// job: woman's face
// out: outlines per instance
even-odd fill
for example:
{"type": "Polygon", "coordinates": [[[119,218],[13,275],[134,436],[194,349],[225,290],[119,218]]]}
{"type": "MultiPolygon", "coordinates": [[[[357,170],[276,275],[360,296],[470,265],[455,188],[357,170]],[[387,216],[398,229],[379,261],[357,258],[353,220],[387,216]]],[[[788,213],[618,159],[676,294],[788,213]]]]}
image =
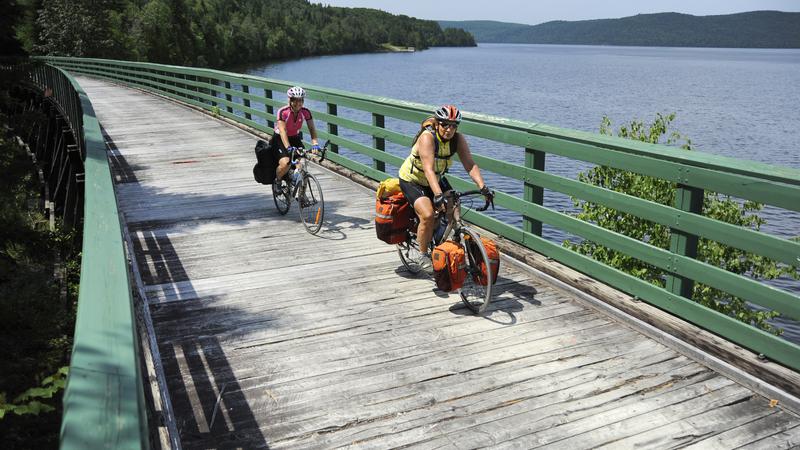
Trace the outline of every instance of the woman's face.
{"type": "Polygon", "coordinates": [[[304,98],[290,98],[289,101],[289,105],[292,111],[296,113],[300,111],[300,110],[303,106],[304,102],[304,98]]]}
{"type": "Polygon", "coordinates": [[[456,132],[458,127],[458,123],[454,122],[438,120],[438,130],[439,134],[444,140],[448,140],[453,138],[456,132]]]}

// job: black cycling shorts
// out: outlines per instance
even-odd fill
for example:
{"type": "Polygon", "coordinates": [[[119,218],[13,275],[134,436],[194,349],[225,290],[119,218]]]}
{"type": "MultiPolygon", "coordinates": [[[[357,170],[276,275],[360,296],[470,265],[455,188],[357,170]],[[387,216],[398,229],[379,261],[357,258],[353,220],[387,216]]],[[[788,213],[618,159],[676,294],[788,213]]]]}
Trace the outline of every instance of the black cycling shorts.
{"type": "MultiPolygon", "coordinates": [[[[278,133],[274,133],[270,139],[269,146],[274,149],[278,160],[285,157],[291,157],[291,156],[284,144],[278,133]]],[[[299,134],[294,136],[289,136],[288,139],[290,146],[299,147],[303,147],[302,136],[299,134]]]]}
{"type": "MultiPolygon", "coordinates": [[[[429,198],[432,202],[434,196],[431,188],[427,186],[423,186],[416,183],[410,182],[400,179],[400,187],[409,204],[413,206],[415,204],[416,200],[424,196],[429,198]]],[[[443,193],[453,189],[452,188],[446,178],[441,178],[439,184],[443,193]]]]}

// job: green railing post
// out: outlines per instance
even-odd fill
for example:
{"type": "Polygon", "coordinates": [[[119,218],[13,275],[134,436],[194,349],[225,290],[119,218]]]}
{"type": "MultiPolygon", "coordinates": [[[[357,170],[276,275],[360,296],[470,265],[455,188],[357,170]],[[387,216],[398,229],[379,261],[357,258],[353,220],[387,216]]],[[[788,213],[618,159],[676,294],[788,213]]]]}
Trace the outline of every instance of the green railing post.
{"type": "MultiPolygon", "coordinates": [[[[228,102],[232,102],[232,96],[228,93],[226,91],[225,97],[228,102]]],[[[231,85],[229,81],[225,81],[223,86],[227,89],[231,89],[231,85]]],[[[229,105],[225,107],[227,108],[226,109],[229,114],[233,114],[233,108],[229,105]]]]}
{"type": "MultiPolygon", "coordinates": [[[[328,114],[336,116],[338,114],[337,105],[333,103],[327,103],[327,110],[328,114]]],[[[328,133],[334,135],[338,135],[338,125],[329,122],[327,125],[328,133]]],[[[337,144],[331,144],[330,148],[332,152],[337,153],[339,148],[337,144]]]]}
{"type": "MultiPolygon", "coordinates": [[[[675,196],[674,207],[688,213],[702,214],[704,190],[679,184],[675,196]]],[[[679,255],[696,258],[697,254],[698,240],[698,236],[671,227],[670,252],[679,255]]],[[[677,295],[688,298],[692,298],[693,280],[688,278],[675,275],[668,275],[666,279],[666,289],[677,295]]],[[[680,214],[675,220],[676,225],[681,221],[680,214]]]]}
{"type": "MultiPolygon", "coordinates": [[[[210,87],[209,91],[209,95],[214,98],[218,97],[217,96],[217,92],[216,89],[210,87]]],[[[213,80],[207,77],[206,81],[209,86],[216,86],[216,80],[213,80]]],[[[216,101],[215,100],[211,100],[211,106],[213,107],[217,107],[218,105],[216,101]]]]}
{"type": "MultiPolygon", "coordinates": [[[[243,97],[243,103],[245,107],[249,108],[250,106],[250,102],[249,98],[247,98],[243,97]]],[[[249,86],[245,84],[242,84],[242,89],[243,93],[248,94],[249,94],[249,86]]],[[[246,119],[248,120],[252,120],[251,114],[249,112],[245,112],[244,114],[246,119]]]]}
{"type": "MultiPolygon", "coordinates": [[[[533,184],[533,180],[526,177],[524,181],[524,201],[543,206],[543,187],[533,184]]],[[[531,169],[537,170],[545,172],[545,157],[546,153],[529,148],[525,148],[525,167],[531,169]]],[[[523,215],[523,223],[525,231],[534,234],[538,236],[542,236],[542,222],[538,220],[523,215]]]]}
{"type": "MultiPolygon", "coordinates": [[[[268,104],[265,103],[266,111],[268,114],[272,115],[274,114],[273,107],[272,105],[268,104]]],[[[268,100],[273,98],[272,90],[270,90],[265,88],[265,96],[268,100]]],[[[274,121],[268,119],[267,124],[269,128],[274,128],[275,124],[274,121]]]]}
{"type": "MultiPolygon", "coordinates": [[[[187,74],[182,74],[181,77],[183,81],[181,85],[182,89],[189,90],[189,86],[186,82],[187,78],[187,74]]],[[[187,94],[179,94],[182,96],[186,98],[187,99],[192,100],[191,96],[187,94]]]]}
{"type": "MultiPolygon", "coordinates": [[[[201,84],[201,85],[197,87],[198,91],[199,92],[207,95],[211,92],[208,88],[204,87],[203,86],[208,84],[208,80],[204,77],[198,76],[196,74],[196,81],[201,84]]],[[[209,104],[212,102],[209,100],[204,98],[200,101],[205,104],[209,104]]]]}
{"type": "MultiPolygon", "coordinates": [[[[372,122],[373,126],[381,128],[385,128],[385,119],[383,115],[372,113],[372,122]]],[[[384,138],[373,135],[373,147],[378,150],[385,151],[385,140],[384,138]]],[[[385,163],[373,158],[373,168],[380,171],[385,172],[385,163]]]]}
{"type": "MultiPolygon", "coordinates": [[[[190,79],[196,83],[198,82],[198,77],[195,75],[189,75],[190,79]]],[[[200,92],[200,88],[196,85],[191,88],[194,92],[198,93],[200,92]]],[[[195,96],[195,100],[202,103],[205,102],[199,96],[195,96]]]]}

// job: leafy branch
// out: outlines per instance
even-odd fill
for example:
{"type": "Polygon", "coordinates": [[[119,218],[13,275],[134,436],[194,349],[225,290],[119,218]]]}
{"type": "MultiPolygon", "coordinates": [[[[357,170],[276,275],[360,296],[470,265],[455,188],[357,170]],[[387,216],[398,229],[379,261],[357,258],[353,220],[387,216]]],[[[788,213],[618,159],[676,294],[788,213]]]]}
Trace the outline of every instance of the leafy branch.
{"type": "MultiPolygon", "coordinates": [[[[762,256],[700,237],[698,244],[697,259],[730,272],[756,279],[770,280],[786,275],[795,279],[800,279],[797,267],[778,263],[762,256]]],[[[584,201],[573,197],[573,203],[579,209],[578,218],[662,249],[669,249],[671,236],[670,228],[602,205],[584,201]]],[[[659,204],[671,206],[675,198],[677,185],[672,182],[605,166],[598,166],[577,175],[580,181],[630,195],[659,204]]],[[[779,335],[783,331],[770,325],[769,320],[779,316],[777,311],[753,309],[744,299],[700,283],[695,283],[691,298],[701,304],[759,328],[779,335]]],[[[589,240],[578,243],[564,241],[564,246],[658,286],[665,287],[667,272],[637,259],[589,240]]],[[[741,201],[713,192],[705,191],[702,210],[706,217],[758,231],[766,221],[757,214],[764,205],[750,201],[741,201]]],[[[691,150],[691,141],[680,133],[668,130],[676,114],[663,115],[659,113],[651,124],[636,120],[620,127],[617,136],[649,143],[661,143],[691,150]]],[[[600,128],[601,135],[613,135],[611,120],[604,116],[600,128]]]]}
{"type": "Polygon", "coordinates": [[[12,403],[6,403],[6,393],[0,393],[0,419],[3,419],[7,413],[13,413],[17,415],[23,415],[30,414],[37,415],[41,412],[52,412],[56,408],[41,400],[47,399],[51,399],[53,395],[64,389],[69,369],[68,365],[59,369],[56,373],[42,380],[40,387],[36,387],[30,388],[15,398],[12,403]]]}

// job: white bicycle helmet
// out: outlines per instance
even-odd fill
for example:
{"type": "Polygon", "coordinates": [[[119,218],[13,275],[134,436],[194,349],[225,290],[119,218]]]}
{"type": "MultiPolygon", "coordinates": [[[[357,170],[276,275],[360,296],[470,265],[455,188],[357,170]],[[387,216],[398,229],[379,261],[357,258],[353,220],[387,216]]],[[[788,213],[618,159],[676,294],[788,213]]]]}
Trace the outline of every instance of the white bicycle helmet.
{"type": "Polygon", "coordinates": [[[287,90],[287,96],[290,98],[304,98],[305,96],[305,91],[302,87],[296,86],[292,87],[287,90]]]}
{"type": "Polygon", "coordinates": [[[461,113],[458,108],[454,105],[444,105],[437,109],[434,113],[435,116],[438,120],[451,122],[460,123],[462,117],[461,113]]]}

